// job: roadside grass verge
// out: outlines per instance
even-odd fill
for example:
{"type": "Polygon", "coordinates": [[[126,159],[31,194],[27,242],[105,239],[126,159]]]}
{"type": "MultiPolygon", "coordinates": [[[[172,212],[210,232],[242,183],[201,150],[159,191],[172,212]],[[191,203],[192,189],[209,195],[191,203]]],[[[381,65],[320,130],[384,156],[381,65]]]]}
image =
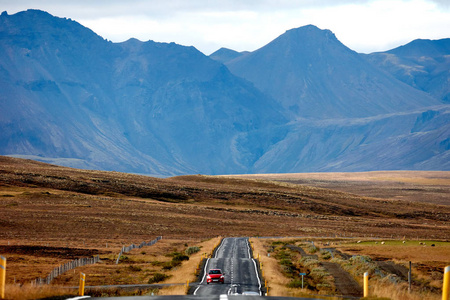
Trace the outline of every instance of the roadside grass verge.
{"type": "MultiPolygon", "coordinates": [[[[198,247],[199,251],[195,252],[189,256],[189,260],[185,260],[182,264],[168,273],[171,276],[163,283],[180,283],[195,282],[197,279],[197,268],[202,259],[202,256],[207,253],[211,253],[214,248],[214,246],[218,244],[222,237],[217,237],[201,242],[197,243],[196,246],[187,247],[186,250],[192,247],[198,247]]],[[[172,286],[170,287],[165,287],[159,291],[159,295],[184,295],[186,290],[185,286],[172,286]]]]}
{"type": "Polygon", "coordinates": [[[290,250],[286,245],[291,244],[295,244],[298,240],[287,239],[275,240],[270,239],[264,240],[253,238],[251,239],[255,249],[255,253],[260,253],[260,261],[263,265],[265,276],[269,286],[269,296],[277,296],[300,297],[304,296],[311,297],[319,297],[319,294],[330,294],[332,287],[329,283],[329,275],[324,268],[320,266],[320,262],[318,260],[308,257],[302,260],[298,252],[290,250]],[[303,287],[299,273],[308,273],[308,276],[304,277],[303,287]]]}
{"type": "Polygon", "coordinates": [[[61,286],[47,285],[40,286],[36,286],[29,284],[22,285],[14,284],[6,284],[5,289],[5,299],[29,300],[38,299],[42,299],[51,297],[62,296],[73,296],[77,295],[77,290],[72,289],[68,289],[61,286]]]}
{"type": "Polygon", "coordinates": [[[383,244],[373,241],[347,242],[341,239],[334,240],[330,239],[325,240],[315,239],[315,246],[312,242],[284,239],[259,239],[253,238],[253,243],[256,251],[263,254],[260,259],[264,264],[266,272],[274,273],[269,283],[271,290],[270,296],[303,296],[314,297],[333,294],[334,288],[334,279],[321,265],[322,260],[338,264],[362,286],[364,273],[369,272],[369,299],[414,300],[424,299],[437,300],[441,298],[442,275],[439,269],[443,265],[448,264],[450,242],[427,240],[429,241],[405,241],[385,240],[383,244]],[[416,267],[413,267],[413,282],[412,291],[408,292],[408,282],[396,275],[383,270],[376,261],[381,259],[381,261],[391,260],[394,264],[407,265],[406,258],[416,262],[416,267]],[[341,250],[348,249],[359,254],[354,254],[348,259],[340,258],[340,255],[332,255],[330,251],[323,250],[317,245],[324,245],[330,249],[330,240],[335,247],[341,250]],[[306,255],[296,260],[296,254],[286,248],[287,244],[297,245],[305,249],[306,255]],[[298,278],[298,272],[303,272],[308,274],[304,279],[304,290],[301,289],[301,282],[298,278]],[[427,257],[426,252],[437,261],[433,262],[421,261],[422,257],[427,257]],[[424,272],[427,267],[435,270],[431,275],[424,272]],[[415,250],[418,246],[423,253],[418,254],[415,250]],[[374,251],[378,255],[373,255],[374,251]]]}
{"type": "Polygon", "coordinates": [[[254,250],[254,255],[259,255],[260,261],[263,265],[263,269],[265,274],[265,278],[268,284],[269,288],[269,296],[290,296],[290,294],[286,287],[290,280],[283,275],[281,267],[278,263],[277,259],[273,257],[273,253],[272,248],[266,245],[267,241],[256,238],[250,238],[250,240],[253,244],[254,250]]]}

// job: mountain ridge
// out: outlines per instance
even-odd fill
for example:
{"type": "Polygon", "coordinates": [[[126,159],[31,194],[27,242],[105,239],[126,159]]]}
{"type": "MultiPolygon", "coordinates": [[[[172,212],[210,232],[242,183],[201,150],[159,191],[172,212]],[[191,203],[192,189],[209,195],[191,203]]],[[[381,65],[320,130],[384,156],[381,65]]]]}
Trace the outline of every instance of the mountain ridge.
{"type": "Polygon", "coordinates": [[[404,45],[385,52],[379,52],[370,54],[365,56],[372,64],[390,74],[399,80],[415,88],[426,92],[445,103],[450,103],[450,39],[429,40],[418,39],[404,45]]]}
{"type": "Polygon", "coordinates": [[[375,68],[356,52],[343,45],[330,30],[322,30],[312,25],[289,30],[263,47],[253,52],[225,63],[231,72],[254,83],[257,88],[268,94],[283,106],[289,113],[291,119],[302,118],[366,117],[372,115],[388,113],[430,105],[436,105],[440,103],[425,93],[421,93],[402,83],[395,83],[395,79],[375,68]],[[308,110],[301,110],[306,106],[308,110]]]}
{"type": "MultiPolygon", "coordinates": [[[[235,135],[244,130],[252,130],[282,120],[274,104],[270,104],[266,97],[243,80],[235,77],[221,64],[209,58],[193,47],[180,46],[174,43],[139,42],[135,41],[114,44],[95,36],[104,48],[91,52],[85,51],[89,38],[70,44],[44,39],[40,35],[30,40],[26,37],[16,45],[9,34],[3,34],[0,52],[14,54],[0,63],[6,74],[0,75],[0,83],[6,92],[0,98],[2,115],[1,128],[7,128],[0,137],[2,154],[29,155],[83,159],[102,169],[169,175],[196,172],[211,172],[218,166],[199,163],[202,157],[208,157],[217,152],[221,154],[221,162],[217,161],[217,165],[225,169],[242,165],[228,149],[235,135]],[[9,101],[9,99],[22,99],[22,103],[9,101]],[[204,147],[192,147],[195,143],[204,147]],[[218,136],[221,140],[213,144],[218,136]],[[270,114],[263,112],[270,108],[270,114]]],[[[72,21],[57,18],[46,25],[62,22],[67,26],[79,26],[72,21]]],[[[25,15],[43,15],[46,19],[48,14],[29,10],[25,15]]],[[[65,27],[58,24],[56,31],[65,27]]],[[[1,32],[6,33],[5,27],[1,27],[1,32]]],[[[20,22],[23,27],[26,22],[20,22]]]]}
{"type": "Polygon", "coordinates": [[[111,43],[73,20],[54,17],[45,12],[30,10],[10,16],[4,13],[0,17],[0,81],[0,154],[21,157],[31,157],[70,166],[165,176],[184,174],[226,174],[272,172],[301,172],[305,171],[393,169],[400,168],[424,169],[439,167],[448,170],[449,113],[445,103],[401,82],[340,42],[332,32],[311,25],[290,30],[264,47],[252,52],[240,53],[225,50],[221,52],[236,57],[224,64],[205,55],[193,47],[133,39],[120,43],[111,43]],[[266,90],[251,78],[234,74],[232,65],[250,60],[256,63],[245,65],[244,69],[265,77],[263,82],[273,89],[266,90]],[[291,96],[286,103],[278,98],[277,88],[291,96]],[[261,61],[274,59],[264,66],[261,61]],[[283,91],[283,83],[290,83],[283,91]]]}

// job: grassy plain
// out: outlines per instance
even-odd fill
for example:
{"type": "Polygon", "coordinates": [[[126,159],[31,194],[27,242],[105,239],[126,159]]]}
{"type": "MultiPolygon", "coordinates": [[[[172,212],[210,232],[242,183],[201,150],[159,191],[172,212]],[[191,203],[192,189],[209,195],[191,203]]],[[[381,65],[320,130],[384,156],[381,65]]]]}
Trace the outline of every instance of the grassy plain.
{"type": "MultiPolygon", "coordinates": [[[[0,254],[8,258],[7,283],[15,287],[19,284],[26,285],[37,277],[45,277],[54,267],[77,258],[100,255],[101,263],[80,268],[57,278],[52,284],[56,286],[75,286],[80,271],[88,273],[87,285],[146,283],[156,272],[170,276],[165,282],[180,281],[194,275],[183,275],[196,264],[197,257],[193,255],[191,260],[170,270],[163,268],[171,260],[174,252],[182,252],[189,246],[198,245],[207,250],[213,243],[211,239],[221,236],[264,236],[305,237],[327,239],[347,238],[357,240],[385,239],[414,241],[423,240],[446,241],[450,240],[450,172],[393,172],[354,174],[313,174],[289,175],[285,178],[273,175],[239,177],[219,176],[182,176],[164,179],[122,173],[81,170],[55,166],[37,162],[0,156],[0,254]],[[122,246],[153,240],[157,235],[164,238],[154,246],[132,251],[118,266],[115,261],[122,246]]],[[[347,245],[341,250],[405,261],[409,259],[426,267],[440,268],[447,252],[439,253],[438,246],[420,256],[411,255],[429,246],[409,251],[383,250],[370,244],[347,245]]],[[[166,293],[179,293],[181,288],[174,287],[166,293]]],[[[281,276],[279,290],[283,290],[283,280],[281,276]]]]}
{"type": "MultiPolygon", "coordinates": [[[[326,266],[337,264],[341,266],[340,272],[350,274],[358,284],[354,295],[362,295],[363,273],[369,271],[369,295],[374,299],[410,300],[429,299],[441,300],[441,292],[444,267],[450,263],[450,241],[410,241],[384,240],[383,244],[378,240],[356,241],[350,238],[340,239],[304,238],[251,238],[255,251],[259,256],[265,273],[270,296],[313,297],[320,295],[333,296],[342,295],[339,290],[339,280],[333,278],[326,266]],[[412,264],[412,289],[409,293],[407,274],[410,260],[412,264]],[[305,288],[301,289],[299,272],[306,273],[304,284],[305,288]],[[295,249],[299,247],[303,249],[303,254],[295,249]],[[331,251],[335,254],[330,256],[331,251]]],[[[347,292],[352,292],[347,285],[347,292]]]]}

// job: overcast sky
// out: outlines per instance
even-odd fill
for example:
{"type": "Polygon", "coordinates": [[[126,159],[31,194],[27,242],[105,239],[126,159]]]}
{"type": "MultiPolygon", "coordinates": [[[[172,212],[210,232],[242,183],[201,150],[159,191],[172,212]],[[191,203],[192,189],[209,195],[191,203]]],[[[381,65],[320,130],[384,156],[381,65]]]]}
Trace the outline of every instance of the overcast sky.
{"type": "Polygon", "coordinates": [[[343,44],[358,52],[365,53],[388,50],[407,43],[418,38],[431,39],[450,38],[450,0],[361,0],[357,1],[343,0],[129,0],[0,0],[0,9],[11,14],[31,8],[44,10],[56,16],[70,18],[91,29],[102,37],[115,42],[121,42],[133,37],[142,41],[153,40],[157,42],[175,42],[182,45],[193,46],[208,55],[221,47],[225,47],[239,51],[253,51],[263,46],[289,29],[311,24],[332,31],[343,44]]]}

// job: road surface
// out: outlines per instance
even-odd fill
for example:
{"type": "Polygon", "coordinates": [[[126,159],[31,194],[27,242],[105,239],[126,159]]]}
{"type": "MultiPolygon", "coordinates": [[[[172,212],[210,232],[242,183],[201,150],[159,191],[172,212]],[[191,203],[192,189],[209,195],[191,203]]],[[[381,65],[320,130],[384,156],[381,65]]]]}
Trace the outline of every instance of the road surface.
{"type": "Polygon", "coordinates": [[[261,289],[261,285],[256,262],[252,257],[249,242],[247,238],[225,238],[217,249],[213,258],[208,259],[205,265],[203,279],[195,290],[194,295],[202,296],[227,295],[233,295],[251,291],[262,295],[261,289]],[[225,273],[225,284],[217,283],[206,284],[206,274],[209,269],[222,269],[222,272],[225,273]]]}
{"type": "MultiPolygon", "coordinates": [[[[120,297],[121,300],[155,300],[159,299],[163,300],[172,299],[196,300],[211,299],[223,300],[256,299],[264,299],[260,279],[256,262],[252,257],[248,238],[225,238],[217,249],[213,258],[208,258],[204,268],[204,276],[191,295],[179,296],[142,296],[120,297]],[[225,284],[217,283],[206,284],[206,274],[209,269],[217,269],[221,269],[225,274],[225,284]],[[253,292],[257,294],[253,296],[243,296],[243,292],[253,292]]],[[[300,300],[309,298],[270,297],[270,299],[293,299],[300,300]]],[[[89,299],[110,300],[114,300],[118,298],[106,297],[108,298],[91,298],[89,299]]]]}

